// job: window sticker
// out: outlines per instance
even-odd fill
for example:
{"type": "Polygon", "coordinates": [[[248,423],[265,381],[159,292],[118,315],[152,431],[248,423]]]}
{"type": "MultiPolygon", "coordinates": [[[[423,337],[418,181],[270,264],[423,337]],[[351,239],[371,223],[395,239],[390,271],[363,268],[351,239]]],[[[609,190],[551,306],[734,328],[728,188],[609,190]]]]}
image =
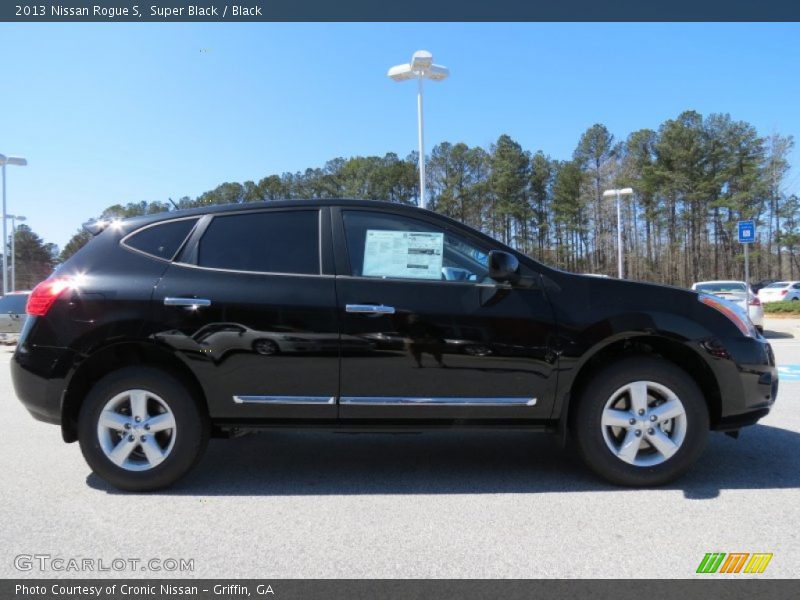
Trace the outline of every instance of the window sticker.
{"type": "Polygon", "coordinates": [[[376,230],[369,229],[366,233],[365,249],[362,273],[364,276],[381,277],[428,279],[442,279],[442,271],[444,236],[443,232],[419,232],[376,230]]]}

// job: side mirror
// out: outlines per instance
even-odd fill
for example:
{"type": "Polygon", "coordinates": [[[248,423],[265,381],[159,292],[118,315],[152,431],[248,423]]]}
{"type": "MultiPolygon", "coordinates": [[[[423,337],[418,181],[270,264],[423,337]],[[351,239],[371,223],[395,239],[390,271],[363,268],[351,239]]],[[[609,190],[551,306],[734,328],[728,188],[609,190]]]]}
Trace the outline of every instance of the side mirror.
{"type": "Polygon", "coordinates": [[[489,252],[487,264],[488,266],[488,276],[492,279],[499,282],[516,283],[520,280],[519,263],[518,258],[507,252],[494,250],[489,252]]]}

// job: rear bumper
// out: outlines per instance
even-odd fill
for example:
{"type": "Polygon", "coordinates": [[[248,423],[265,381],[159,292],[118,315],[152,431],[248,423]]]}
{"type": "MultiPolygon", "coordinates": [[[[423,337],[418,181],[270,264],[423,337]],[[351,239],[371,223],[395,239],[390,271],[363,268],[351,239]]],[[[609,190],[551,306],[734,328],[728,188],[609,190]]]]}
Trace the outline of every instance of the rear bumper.
{"type": "Polygon", "coordinates": [[[39,347],[35,348],[35,358],[24,345],[18,347],[11,361],[10,368],[12,381],[17,397],[35,419],[52,424],[61,424],[62,416],[61,404],[64,387],[64,379],[59,375],[57,366],[66,354],[72,354],[68,349],[39,347]]]}

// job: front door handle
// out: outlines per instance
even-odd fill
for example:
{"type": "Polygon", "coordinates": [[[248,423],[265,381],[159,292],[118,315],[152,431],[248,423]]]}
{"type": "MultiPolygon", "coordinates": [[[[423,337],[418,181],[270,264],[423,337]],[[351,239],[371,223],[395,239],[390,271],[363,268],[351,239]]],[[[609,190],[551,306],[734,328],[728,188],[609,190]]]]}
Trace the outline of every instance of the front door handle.
{"type": "Polygon", "coordinates": [[[395,308],[391,306],[368,304],[346,304],[346,313],[369,314],[383,314],[388,315],[395,314],[395,308]]]}
{"type": "Polygon", "coordinates": [[[166,306],[176,306],[194,308],[211,306],[211,299],[197,298],[175,297],[165,297],[162,303],[166,306]]]}

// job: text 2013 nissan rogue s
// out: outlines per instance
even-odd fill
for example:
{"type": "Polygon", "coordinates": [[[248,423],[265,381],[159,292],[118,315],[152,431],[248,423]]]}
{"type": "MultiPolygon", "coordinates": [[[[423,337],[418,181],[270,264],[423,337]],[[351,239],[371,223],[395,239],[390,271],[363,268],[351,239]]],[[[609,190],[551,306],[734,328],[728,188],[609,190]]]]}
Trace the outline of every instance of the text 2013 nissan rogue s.
{"type": "Polygon", "coordinates": [[[65,442],[77,441],[92,471],[122,490],[149,490],[173,484],[199,461],[210,436],[225,437],[236,431],[290,426],[370,431],[465,427],[510,428],[552,432],[574,441],[587,465],[612,483],[634,486],[657,486],[684,474],[701,454],[709,430],[735,432],[766,415],[776,398],[778,380],[772,350],[739,308],[715,297],[671,287],[570,274],[543,265],[485,235],[438,214],[411,207],[375,201],[323,200],[216,206],[88,225],[95,237],[32,292],[27,309],[29,316],[11,364],[16,394],[35,418],[60,425],[65,442]]]}

